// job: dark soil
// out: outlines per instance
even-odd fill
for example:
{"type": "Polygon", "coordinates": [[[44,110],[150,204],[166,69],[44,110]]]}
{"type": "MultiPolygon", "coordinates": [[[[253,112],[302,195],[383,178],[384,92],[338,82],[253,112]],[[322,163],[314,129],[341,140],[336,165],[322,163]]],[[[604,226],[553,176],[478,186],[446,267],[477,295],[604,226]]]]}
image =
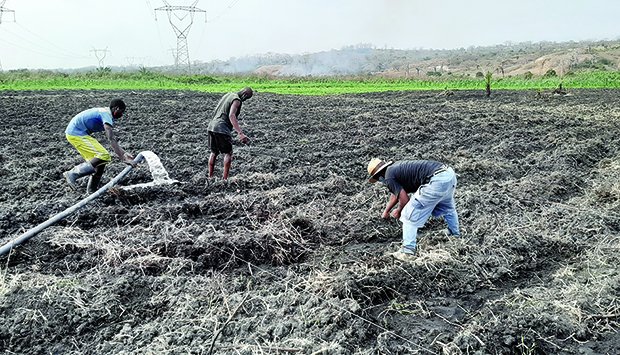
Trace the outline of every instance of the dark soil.
{"type": "MultiPolygon", "coordinates": [[[[154,150],[171,176],[183,184],[128,190],[116,188],[0,259],[0,349],[5,353],[53,353],[384,354],[425,353],[468,354],[614,354],[620,352],[619,318],[620,262],[620,91],[570,91],[567,96],[540,95],[534,92],[496,92],[488,99],[482,91],[439,95],[434,92],[400,92],[320,97],[289,96],[260,93],[243,105],[242,124],[253,143],[236,147],[230,182],[207,178],[208,147],[206,129],[211,111],[221,95],[163,91],[139,92],[0,92],[3,132],[0,138],[0,236],[3,244],[80,200],[84,195],[68,190],[61,173],[81,161],[64,137],[64,129],[72,115],[86,108],[106,105],[113,97],[123,97],[128,105],[127,115],[117,123],[121,145],[131,152],[154,150]],[[397,248],[401,239],[399,222],[379,219],[389,193],[382,186],[366,183],[366,164],[372,156],[387,159],[435,159],[451,164],[459,175],[457,202],[464,237],[457,239],[442,236],[443,221],[432,219],[420,233],[418,258],[410,263],[397,262],[384,254],[397,248]]],[[[152,178],[145,163],[125,177],[121,185],[149,182],[152,178]]],[[[125,167],[115,159],[103,178],[109,180],[125,167]]]]}

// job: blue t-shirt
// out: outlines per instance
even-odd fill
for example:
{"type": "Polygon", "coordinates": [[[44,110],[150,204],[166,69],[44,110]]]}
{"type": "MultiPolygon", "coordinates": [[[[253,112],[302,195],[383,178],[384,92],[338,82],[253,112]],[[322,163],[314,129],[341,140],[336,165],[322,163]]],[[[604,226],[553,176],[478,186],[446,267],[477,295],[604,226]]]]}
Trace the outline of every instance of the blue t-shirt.
{"type": "Polygon", "coordinates": [[[89,135],[95,132],[101,132],[105,130],[104,125],[106,123],[112,126],[114,125],[112,114],[110,109],[106,107],[102,107],[100,108],[92,108],[79,113],[72,118],[65,131],[66,134],[76,136],[80,136],[89,135]]]}

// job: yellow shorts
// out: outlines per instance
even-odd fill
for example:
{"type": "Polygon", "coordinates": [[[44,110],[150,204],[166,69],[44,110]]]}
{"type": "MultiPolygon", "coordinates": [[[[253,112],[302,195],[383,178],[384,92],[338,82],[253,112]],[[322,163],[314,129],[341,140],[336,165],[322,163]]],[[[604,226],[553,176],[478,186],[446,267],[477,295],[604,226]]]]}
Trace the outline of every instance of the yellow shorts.
{"type": "Polygon", "coordinates": [[[66,137],[70,144],[74,146],[83,158],[87,161],[89,161],[93,158],[97,158],[106,162],[111,162],[111,156],[109,152],[94,138],[88,135],[82,136],[78,136],[70,135],[66,134],[66,137]]]}

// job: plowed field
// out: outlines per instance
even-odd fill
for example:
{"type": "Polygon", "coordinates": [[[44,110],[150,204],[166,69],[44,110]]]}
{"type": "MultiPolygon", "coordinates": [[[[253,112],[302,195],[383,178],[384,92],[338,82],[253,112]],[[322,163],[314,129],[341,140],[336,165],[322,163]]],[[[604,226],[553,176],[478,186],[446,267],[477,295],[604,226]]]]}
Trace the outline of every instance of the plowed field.
{"type": "MultiPolygon", "coordinates": [[[[106,106],[113,97],[122,97],[128,105],[126,116],[116,123],[121,146],[134,154],[147,149],[156,152],[171,176],[182,184],[133,189],[116,188],[0,259],[0,350],[5,353],[104,353],[331,354],[619,353],[620,233],[620,91],[573,91],[569,96],[540,95],[534,92],[497,92],[489,99],[481,92],[457,92],[448,96],[429,91],[313,97],[258,93],[243,105],[241,124],[252,141],[248,146],[236,145],[230,181],[207,177],[208,148],[206,127],[219,95],[168,91],[130,92],[78,91],[0,93],[0,237],[4,243],[78,202],[84,193],[69,191],[61,173],[80,162],[80,157],[64,138],[64,130],[72,115],[91,107],[106,106]],[[456,196],[463,238],[444,237],[444,221],[432,220],[420,231],[418,259],[406,264],[384,254],[397,249],[401,238],[399,222],[379,218],[388,196],[387,188],[366,182],[366,164],[372,156],[390,160],[433,159],[449,163],[460,176],[456,196]]],[[[149,182],[152,176],[144,163],[122,180],[121,186],[149,182]]],[[[107,169],[104,182],[118,174],[125,166],[116,159],[107,169]]],[[[96,136],[108,147],[105,136],[96,136]]],[[[221,176],[221,157],[216,175],[221,176]]]]}

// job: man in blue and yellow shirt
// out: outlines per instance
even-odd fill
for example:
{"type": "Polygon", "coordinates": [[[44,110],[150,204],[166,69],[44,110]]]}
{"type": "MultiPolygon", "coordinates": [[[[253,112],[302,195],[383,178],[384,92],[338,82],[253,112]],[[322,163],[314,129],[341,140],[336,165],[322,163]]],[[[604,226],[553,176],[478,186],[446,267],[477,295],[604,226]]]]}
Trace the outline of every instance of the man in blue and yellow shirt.
{"type": "Polygon", "coordinates": [[[111,101],[110,107],[92,108],[81,112],[72,118],[65,131],[67,140],[72,144],[86,161],[63,173],[70,187],[75,190],[77,188],[76,183],[76,179],[86,176],[90,176],[87,187],[87,192],[92,193],[97,190],[106,165],[111,161],[111,154],[90,134],[104,131],[114,151],[122,162],[135,166],[133,161],[134,157],[122,149],[118,143],[113,131],[114,119],[120,119],[125,111],[126,106],[122,99],[115,99],[111,101]]]}

